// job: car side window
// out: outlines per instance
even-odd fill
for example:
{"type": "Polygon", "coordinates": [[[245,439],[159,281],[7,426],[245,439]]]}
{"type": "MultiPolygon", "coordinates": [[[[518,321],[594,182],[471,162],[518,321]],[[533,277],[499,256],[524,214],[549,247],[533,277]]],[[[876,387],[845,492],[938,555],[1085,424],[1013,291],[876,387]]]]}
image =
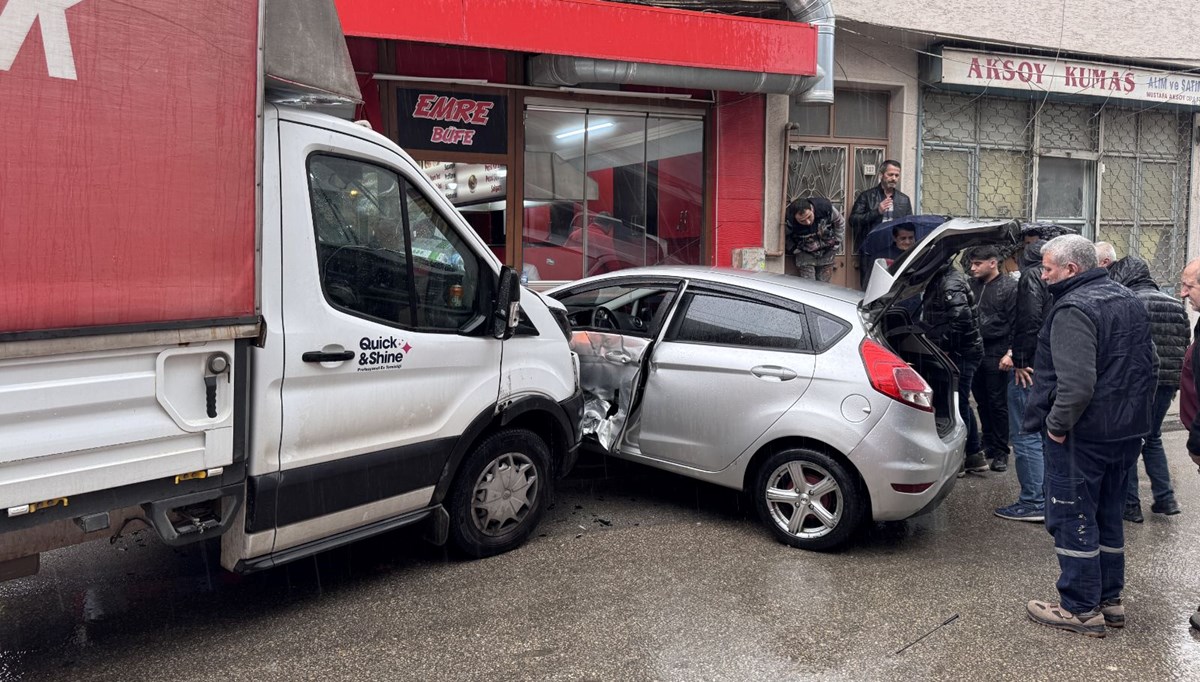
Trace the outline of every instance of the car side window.
{"type": "Polygon", "coordinates": [[[819,310],[808,308],[807,316],[813,336],[813,348],[818,352],[823,352],[835,345],[852,327],[845,321],[819,310]]]}
{"type": "Polygon", "coordinates": [[[676,290],[675,285],[657,285],[633,283],[601,287],[568,294],[558,299],[565,305],[573,329],[609,331],[636,336],[649,337],[657,331],[676,290]]]}
{"type": "Polygon", "coordinates": [[[455,232],[421,193],[391,170],[362,161],[326,155],[312,155],[308,163],[309,186],[321,284],[328,304],[344,312],[394,326],[435,331],[458,331],[477,314],[481,265],[455,232]]]}
{"type": "Polygon", "coordinates": [[[805,316],[799,312],[767,304],[730,296],[703,293],[691,295],[684,313],[671,336],[672,341],[787,351],[807,351],[811,349],[805,316]]]}

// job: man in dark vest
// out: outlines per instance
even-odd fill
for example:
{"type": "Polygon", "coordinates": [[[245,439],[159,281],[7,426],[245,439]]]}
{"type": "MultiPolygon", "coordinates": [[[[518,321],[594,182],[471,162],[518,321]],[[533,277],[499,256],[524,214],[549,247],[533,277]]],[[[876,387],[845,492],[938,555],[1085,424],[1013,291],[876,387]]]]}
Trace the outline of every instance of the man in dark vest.
{"type": "Polygon", "coordinates": [[[1034,622],[1094,637],[1105,637],[1106,626],[1123,628],[1125,615],[1120,596],[1124,585],[1124,543],[1122,515],[1128,474],[1150,429],[1157,368],[1147,310],[1133,293],[1110,279],[1106,271],[1098,266],[1094,245],[1080,235],[1064,235],[1049,241],[1043,249],[1043,275],[1054,302],[1039,333],[1034,363],[1033,386],[1023,422],[1026,431],[1044,430],[1046,526],[1054,538],[1061,572],[1057,585],[1061,602],[1029,601],[1026,612],[1034,622]]]}
{"type": "Polygon", "coordinates": [[[828,199],[817,197],[797,199],[788,206],[786,219],[787,235],[787,252],[794,255],[798,273],[802,277],[827,282],[831,279],[836,252],[842,241],[845,229],[844,218],[828,199]]]}

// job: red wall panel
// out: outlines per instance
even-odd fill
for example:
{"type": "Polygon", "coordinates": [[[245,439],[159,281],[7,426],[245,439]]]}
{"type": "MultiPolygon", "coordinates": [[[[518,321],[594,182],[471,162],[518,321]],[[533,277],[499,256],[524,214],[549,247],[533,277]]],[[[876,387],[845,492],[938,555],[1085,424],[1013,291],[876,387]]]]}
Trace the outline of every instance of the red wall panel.
{"type": "Polygon", "coordinates": [[[761,247],[763,243],[763,224],[762,203],[764,195],[765,136],[765,97],[760,95],[737,95],[722,92],[716,109],[717,123],[716,252],[716,265],[727,266],[732,265],[732,253],[734,249],[746,247],[761,247]]]}
{"type": "Polygon", "coordinates": [[[570,55],[619,60],[807,76],[816,74],[816,28],[796,22],[754,19],[723,14],[668,9],[596,0],[357,0],[335,0],[345,34],[349,35],[492,48],[522,52],[570,55]]]}
{"type": "Polygon", "coordinates": [[[496,83],[507,83],[507,60],[505,51],[398,41],[395,45],[395,74],[418,77],[481,79],[496,83]]]}
{"type": "Polygon", "coordinates": [[[0,324],[0,332],[247,316],[255,313],[255,122],[258,8],[254,2],[177,2],[173,0],[126,0],[122,2],[82,2],[65,8],[66,35],[51,28],[52,54],[62,54],[65,39],[74,77],[51,77],[43,41],[48,21],[34,21],[24,36],[5,35],[20,45],[14,63],[0,74],[0,324]]]}

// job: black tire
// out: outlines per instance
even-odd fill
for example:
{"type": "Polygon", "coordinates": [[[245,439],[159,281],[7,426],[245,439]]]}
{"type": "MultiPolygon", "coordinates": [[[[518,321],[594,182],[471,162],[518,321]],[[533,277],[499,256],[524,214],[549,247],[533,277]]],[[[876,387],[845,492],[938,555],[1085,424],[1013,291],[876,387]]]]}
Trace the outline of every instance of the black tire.
{"type": "Polygon", "coordinates": [[[792,448],[775,453],[763,462],[756,474],[752,491],[760,519],[781,542],[801,549],[821,551],[833,549],[848,540],[862,523],[868,507],[867,497],[856,476],[837,460],[820,451],[804,448],[792,448]],[[805,480],[803,491],[796,494],[792,475],[797,471],[805,480]]]}
{"type": "Polygon", "coordinates": [[[518,547],[527,539],[539,522],[549,495],[551,482],[548,448],[542,439],[532,432],[522,429],[506,429],[487,437],[464,459],[448,497],[450,521],[450,538],[455,549],[468,557],[481,558],[503,553],[518,547]],[[490,492],[493,496],[494,505],[483,504],[490,492]]]}

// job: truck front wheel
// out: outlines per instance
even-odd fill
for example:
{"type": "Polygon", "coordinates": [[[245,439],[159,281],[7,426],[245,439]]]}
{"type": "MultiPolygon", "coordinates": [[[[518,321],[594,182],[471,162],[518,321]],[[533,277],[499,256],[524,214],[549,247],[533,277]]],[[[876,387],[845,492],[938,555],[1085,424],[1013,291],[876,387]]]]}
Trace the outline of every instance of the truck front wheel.
{"type": "Polygon", "coordinates": [[[522,544],[537,525],[544,509],[550,483],[548,450],[543,440],[535,434],[525,429],[507,429],[493,434],[479,444],[464,461],[449,497],[450,535],[455,548],[467,556],[481,558],[506,552],[522,544]]]}

